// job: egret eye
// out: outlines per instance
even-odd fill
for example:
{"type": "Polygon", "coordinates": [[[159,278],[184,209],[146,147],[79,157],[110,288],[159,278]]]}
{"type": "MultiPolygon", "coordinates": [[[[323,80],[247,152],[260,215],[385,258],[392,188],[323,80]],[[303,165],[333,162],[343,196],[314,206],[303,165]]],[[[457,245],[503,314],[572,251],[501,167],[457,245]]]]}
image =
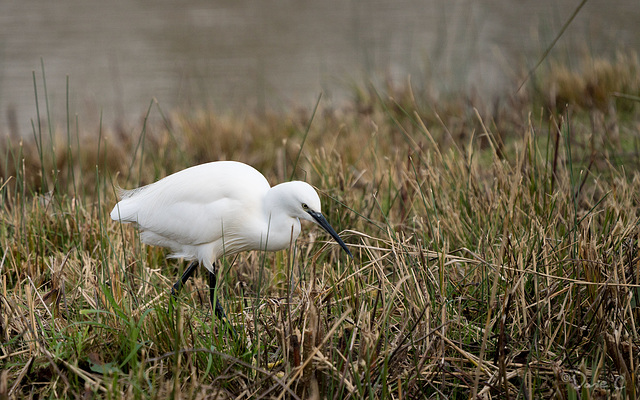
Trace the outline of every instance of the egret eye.
{"type": "Polygon", "coordinates": [[[309,209],[308,205],[305,203],[303,203],[302,206],[303,210],[305,210],[305,211],[309,209]]]}

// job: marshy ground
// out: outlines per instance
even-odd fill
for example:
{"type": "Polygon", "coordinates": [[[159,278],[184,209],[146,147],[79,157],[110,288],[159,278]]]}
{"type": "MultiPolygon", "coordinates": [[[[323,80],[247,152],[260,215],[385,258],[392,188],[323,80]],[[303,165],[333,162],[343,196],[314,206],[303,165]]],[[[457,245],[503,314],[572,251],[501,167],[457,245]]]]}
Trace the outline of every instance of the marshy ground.
{"type": "Polygon", "coordinates": [[[410,87],[360,88],[347,108],[329,109],[320,102],[317,110],[220,116],[207,110],[149,110],[161,116],[164,123],[122,127],[85,127],[71,116],[56,124],[45,116],[34,123],[34,136],[19,138],[6,134],[0,149],[0,397],[51,398],[472,398],[638,398],[640,337],[640,68],[636,55],[623,54],[608,60],[587,59],[576,69],[552,63],[517,93],[486,105],[465,94],[438,99],[410,87]],[[167,312],[171,284],[180,276],[187,263],[165,259],[166,251],[141,245],[135,230],[109,220],[117,185],[127,188],[148,183],[193,164],[226,158],[255,165],[273,184],[293,178],[306,180],[320,190],[325,216],[349,245],[356,259],[351,260],[319,229],[308,224],[291,250],[275,253],[246,253],[224,261],[219,292],[240,337],[231,338],[211,312],[204,272],[186,286],[174,310],[167,312]]]}

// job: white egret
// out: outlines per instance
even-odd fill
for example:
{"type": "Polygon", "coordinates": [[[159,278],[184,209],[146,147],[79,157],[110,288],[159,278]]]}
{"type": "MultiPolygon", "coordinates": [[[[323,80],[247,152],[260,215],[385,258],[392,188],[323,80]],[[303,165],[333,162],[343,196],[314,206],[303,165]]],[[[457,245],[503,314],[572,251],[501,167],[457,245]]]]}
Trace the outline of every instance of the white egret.
{"type": "Polygon", "coordinates": [[[253,167],[239,162],[219,161],[191,167],[168,176],[154,183],[131,190],[118,189],[120,200],[110,213],[112,220],[135,224],[140,231],[140,238],[143,243],[164,247],[171,250],[171,257],[193,260],[171,290],[176,295],[200,263],[208,270],[211,302],[216,314],[221,320],[226,321],[220,301],[214,302],[214,292],[216,285],[216,261],[224,255],[232,255],[243,251],[256,250],[277,251],[287,248],[298,236],[301,230],[300,219],[316,223],[326,230],[352,258],[351,252],[322,214],[319,196],[309,184],[299,181],[286,182],[271,187],[265,177],[253,167]]]}

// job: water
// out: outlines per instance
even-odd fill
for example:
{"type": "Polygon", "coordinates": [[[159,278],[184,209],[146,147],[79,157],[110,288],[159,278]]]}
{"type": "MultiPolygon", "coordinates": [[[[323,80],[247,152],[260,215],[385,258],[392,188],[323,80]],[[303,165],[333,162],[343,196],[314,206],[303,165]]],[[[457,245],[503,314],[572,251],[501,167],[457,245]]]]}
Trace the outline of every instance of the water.
{"type": "MultiPolygon", "coordinates": [[[[93,2],[84,0],[2,0],[0,7],[0,134],[31,135],[36,116],[33,74],[35,70],[41,115],[46,117],[41,60],[44,64],[50,110],[58,123],[65,123],[67,106],[67,75],[69,79],[69,109],[72,116],[77,114],[83,128],[96,130],[101,114],[105,125],[141,119],[154,97],[165,112],[178,108],[207,106],[222,112],[244,113],[256,110],[312,107],[321,91],[324,104],[338,105],[350,96],[351,85],[386,80],[404,81],[409,73],[415,86],[428,82],[435,91],[474,90],[491,97],[513,89],[512,82],[521,65],[533,65],[580,1],[469,0],[325,1],[262,1],[158,0],[93,2]]],[[[585,49],[594,54],[611,54],[617,49],[640,49],[640,2],[636,0],[589,0],[553,51],[551,56],[578,59],[585,49]]]]}

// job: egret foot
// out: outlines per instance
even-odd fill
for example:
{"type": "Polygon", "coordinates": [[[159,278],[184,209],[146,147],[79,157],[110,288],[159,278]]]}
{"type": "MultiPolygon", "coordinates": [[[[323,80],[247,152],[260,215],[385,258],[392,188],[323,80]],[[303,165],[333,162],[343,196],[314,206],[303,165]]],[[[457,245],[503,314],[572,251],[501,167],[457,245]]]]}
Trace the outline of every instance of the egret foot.
{"type": "MultiPolygon", "coordinates": [[[[217,318],[223,322],[230,330],[235,339],[237,337],[237,333],[228,319],[220,302],[215,295],[217,280],[216,274],[207,270],[209,275],[209,295],[212,308],[217,318]]],[[[189,265],[180,278],[172,287],[171,291],[172,301],[176,300],[179,293],[184,285],[194,273],[200,262],[194,259],[189,265]]]]}
{"type": "Polygon", "coordinates": [[[217,282],[217,278],[215,273],[208,271],[209,275],[209,294],[211,305],[213,309],[215,314],[230,330],[234,339],[237,338],[237,333],[234,328],[230,321],[229,321],[219,300],[215,295],[215,293],[217,282]]]}

